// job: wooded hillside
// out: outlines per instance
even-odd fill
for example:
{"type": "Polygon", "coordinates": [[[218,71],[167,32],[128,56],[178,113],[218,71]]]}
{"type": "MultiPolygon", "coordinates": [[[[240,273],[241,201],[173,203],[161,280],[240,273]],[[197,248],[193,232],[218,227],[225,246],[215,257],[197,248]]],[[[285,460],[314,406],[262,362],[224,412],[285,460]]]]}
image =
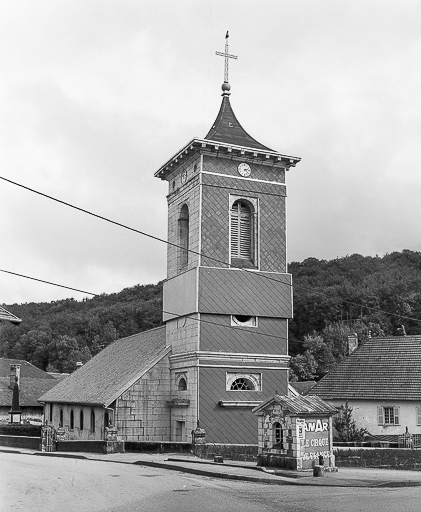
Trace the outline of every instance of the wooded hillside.
{"type": "MultiPolygon", "coordinates": [[[[356,254],[328,261],[312,258],[289,264],[289,271],[293,274],[294,297],[294,318],[290,323],[291,378],[300,380],[319,379],[346,354],[347,336],[350,332],[357,332],[361,341],[368,335],[394,334],[397,326],[404,325],[408,334],[421,334],[421,253],[406,250],[379,257],[366,257],[356,254]]],[[[6,322],[0,324],[0,357],[22,358],[45,370],[72,371],[77,361],[85,362],[105,346],[116,339],[158,326],[162,318],[162,282],[155,285],[135,286],[114,294],[104,295],[81,301],[70,299],[47,303],[3,305],[7,309],[24,320],[18,327],[6,322]]]]}
{"type": "Polygon", "coordinates": [[[0,324],[0,357],[19,358],[24,359],[44,370],[64,372],[74,371],[77,361],[85,362],[107,345],[116,339],[124,337],[161,325],[162,317],[162,282],[155,285],[134,286],[113,294],[106,294],[81,301],[69,299],[46,303],[35,303],[17,304],[4,306],[23,320],[17,327],[7,322],[0,324]]]}

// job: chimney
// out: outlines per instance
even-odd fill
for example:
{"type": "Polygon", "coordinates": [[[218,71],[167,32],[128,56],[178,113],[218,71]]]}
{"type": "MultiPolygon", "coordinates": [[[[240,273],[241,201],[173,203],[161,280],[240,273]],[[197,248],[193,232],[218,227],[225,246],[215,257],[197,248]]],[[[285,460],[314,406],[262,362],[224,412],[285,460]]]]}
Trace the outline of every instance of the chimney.
{"type": "Polygon", "coordinates": [[[396,331],[396,335],[399,336],[406,336],[406,333],[404,325],[401,325],[397,327],[396,331]]]}
{"type": "Polygon", "coordinates": [[[16,381],[17,381],[20,388],[20,381],[21,365],[19,364],[11,364],[10,367],[10,381],[9,386],[13,391],[16,381]]]}
{"type": "Polygon", "coordinates": [[[352,333],[347,336],[348,342],[348,356],[358,348],[358,336],[356,333],[352,333]]]}

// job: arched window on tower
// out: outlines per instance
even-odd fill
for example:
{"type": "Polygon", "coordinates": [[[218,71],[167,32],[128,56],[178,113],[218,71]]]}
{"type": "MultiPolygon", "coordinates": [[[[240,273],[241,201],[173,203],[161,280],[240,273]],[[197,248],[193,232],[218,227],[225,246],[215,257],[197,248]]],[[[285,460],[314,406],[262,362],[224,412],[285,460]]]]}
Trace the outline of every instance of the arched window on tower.
{"type": "Polygon", "coordinates": [[[254,218],[252,208],[246,201],[238,200],[232,204],[231,211],[231,218],[230,233],[231,237],[230,241],[231,259],[231,265],[238,267],[251,267],[255,265],[254,258],[253,230],[254,218]]]}
{"type": "Polygon", "coordinates": [[[178,390],[181,391],[186,391],[187,389],[187,382],[185,377],[181,377],[178,382],[178,390]]]}
{"type": "Polygon", "coordinates": [[[189,257],[189,212],[188,207],[185,203],[181,208],[179,220],[179,268],[180,270],[187,266],[189,257]]]}

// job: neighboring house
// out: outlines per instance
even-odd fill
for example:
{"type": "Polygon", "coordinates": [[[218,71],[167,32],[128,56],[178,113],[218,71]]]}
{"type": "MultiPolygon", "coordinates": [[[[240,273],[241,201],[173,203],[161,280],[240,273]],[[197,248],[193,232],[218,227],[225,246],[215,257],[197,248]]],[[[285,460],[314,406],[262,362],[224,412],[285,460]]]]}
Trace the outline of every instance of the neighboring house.
{"type": "Polygon", "coordinates": [[[353,416],[358,428],[366,428],[371,435],[389,437],[403,434],[407,426],[410,434],[421,434],[421,336],[404,335],[391,337],[373,337],[368,339],[323,378],[309,391],[308,395],[316,395],[338,407],[347,401],[353,409],[353,416]]]}
{"type": "Polygon", "coordinates": [[[18,324],[21,323],[22,320],[11,313],[2,307],[0,305],[0,321],[8,321],[14,324],[18,324]]]}
{"type": "Polygon", "coordinates": [[[40,396],[53,387],[59,382],[55,377],[43,371],[26,361],[18,359],[14,359],[0,358],[0,422],[9,422],[10,417],[9,413],[12,403],[13,388],[17,378],[19,386],[19,396],[20,408],[22,411],[22,421],[26,420],[41,421],[42,417],[43,409],[37,400],[40,396]]]}
{"type": "Polygon", "coordinates": [[[311,389],[315,386],[316,382],[317,381],[310,380],[312,381],[300,381],[290,382],[290,386],[292,386],[297,393],[304,396],[308,394],[311,389]]]}

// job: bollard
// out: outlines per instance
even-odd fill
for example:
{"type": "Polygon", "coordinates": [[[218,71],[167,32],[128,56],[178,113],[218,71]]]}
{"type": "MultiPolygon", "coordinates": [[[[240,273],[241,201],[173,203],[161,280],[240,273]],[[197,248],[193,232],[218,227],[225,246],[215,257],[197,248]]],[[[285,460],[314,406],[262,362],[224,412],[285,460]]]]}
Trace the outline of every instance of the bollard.
{"type": "Polygon", "coordinates": [[[313,476],[316,477],[323,477],[324,475],[324,467],[320,465],[315,465],[313,468],[313,476]]]}

